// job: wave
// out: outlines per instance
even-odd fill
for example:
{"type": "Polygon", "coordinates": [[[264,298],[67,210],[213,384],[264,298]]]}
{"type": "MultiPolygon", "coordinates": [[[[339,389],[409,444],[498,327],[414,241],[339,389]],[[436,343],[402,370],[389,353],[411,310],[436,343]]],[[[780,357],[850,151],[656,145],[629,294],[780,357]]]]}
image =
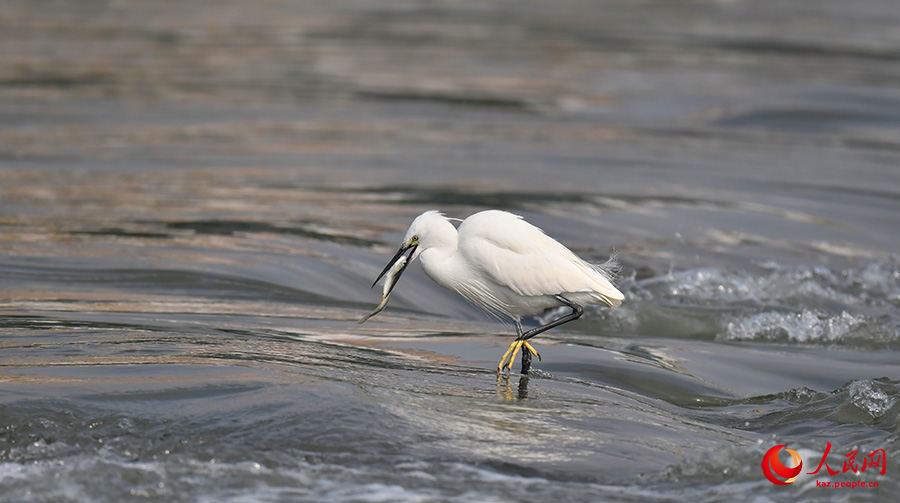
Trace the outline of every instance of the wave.
{"type": "Polygon", "coordinates": [[[599,313],[599,326],[605,332],[693,338],[722,341],[748,341],[768,343],[812,344],[875,348],[900,346],[900,257],[896,256],[884,261],[867,263],[860,267],[835,270],[820,266],[787,266],[769,263],[758,265],[753,269],[730,271],[707,268],[683,271],[640,280],[627,279],[619,286],[627,292],[625,304],[617,310],[604,310],[599,313]]]}
{"type": "Polygon", "coordinates": [[[846,311],[837,314],[816,310],[804,310],[797,312],[766,312],[740,317],[728,322],[724,332],[717,337],[718,340],[800,343],[811,343],[841,345],[866,345],[889,346],[900,341],[900,324],[859,315],[853,315],[846,311]]]}

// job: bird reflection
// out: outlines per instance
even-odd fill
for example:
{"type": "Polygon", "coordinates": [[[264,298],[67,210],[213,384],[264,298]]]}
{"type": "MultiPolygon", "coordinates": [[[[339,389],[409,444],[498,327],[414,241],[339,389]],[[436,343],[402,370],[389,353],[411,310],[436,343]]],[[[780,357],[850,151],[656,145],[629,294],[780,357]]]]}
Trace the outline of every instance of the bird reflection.
{"type": "Polygon", "coordinates": [[[514,393],[510,376],[507,374],[505,375],[498,375],[498,393],[504,398],[509,401],[523,400],[528,398],[528,385],[530,378],[529,376],[525,375],[520,376],[515,393],[514,393]]]}

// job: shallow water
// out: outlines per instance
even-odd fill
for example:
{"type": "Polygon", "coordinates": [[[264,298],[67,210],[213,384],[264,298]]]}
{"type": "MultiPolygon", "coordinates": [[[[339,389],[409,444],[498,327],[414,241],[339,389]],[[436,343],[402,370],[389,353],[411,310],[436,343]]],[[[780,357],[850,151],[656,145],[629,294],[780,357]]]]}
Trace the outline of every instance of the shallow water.
{"type": "Polygon", "coordinates": [[[13,2],[0,13],[0,333],[0,501],[683,501],[881,500],[898,491],[900,388],[900,64],[899,15],[889,2],[559,2],[497,3],[293,2],[156,4],[124,2],[13,2]],[[627,300],[615,311],[591,306],[583,318],[534,339],[542,355],[530,375],[498,378],[493,370],[512,333],[429,280],[415,263],[406,271],[386,310],[362,326],[355,323],[378,303],[380,290],[369,288],[415,215],[432,207],[461,218],[486,207],[517,211],[589,260],[601,261],[616,250],[624,266],[619,284],[627,300]],[[800,452],[805,473],[788,487],[769,483],[759,467],[765,452],[779,443],[800,452]],[[886,450],[886,471],[811,475],[830,442],[828,466],[841,472],[847,454],[886,450]],[[820,489],[816,481],[877,481],[878,487],[820,489]]]}

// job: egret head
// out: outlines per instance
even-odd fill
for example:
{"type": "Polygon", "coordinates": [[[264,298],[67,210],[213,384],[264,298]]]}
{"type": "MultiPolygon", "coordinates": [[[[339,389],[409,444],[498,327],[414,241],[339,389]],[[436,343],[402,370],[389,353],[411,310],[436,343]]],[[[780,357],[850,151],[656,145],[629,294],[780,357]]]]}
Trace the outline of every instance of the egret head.
{"type": "Polygon", "coordinates": [[[420,253],[430,248],[439,247],[456,247],[457,231],[444,214],[436,210],[429,210],[416,217],[410,226],[404,238],[404,246],[415,246],[416,248],[410,256],[409,262],[418,257],[420,253]]]}
{"type": "Polygon", "coordinates": [[[445,245],[452,241],[455,242],[456,230],[446,217],[437,210],[429,210],[418,216],[409,227],[400,248],[379,275],[373,284],[373,286],[399,262],[404,259],[403,265],[389,279],[392,283],[391,289],[399,279],[408,264],[417,258],[422,251],[432,247],[445,245]]]}
{"type": "Polygon", "coordinates": [[[457,231],[443,214],[435,210],[431,210],[423,213],[416,218],[410,226],[399,249],[373,283],[373,288],[383,276],[387,276],[381,303],[372,314],[365,318],[361,322],[378,313],[386,304],[391,292],[408,265],[424,251],[430,248],[445,246],[451,246],[455,248],[457,231]]]}

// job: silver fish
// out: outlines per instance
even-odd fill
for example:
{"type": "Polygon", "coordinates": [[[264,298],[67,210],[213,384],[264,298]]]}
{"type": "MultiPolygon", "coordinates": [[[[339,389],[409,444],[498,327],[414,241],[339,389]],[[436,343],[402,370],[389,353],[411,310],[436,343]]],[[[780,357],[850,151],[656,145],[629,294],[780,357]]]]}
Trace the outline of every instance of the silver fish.
{"type": "Polygon", "coordinates": [[[385,280],[383,286],[383,295],[380,303],[373,312],[361,319],[358,323],[361,324],[363,323],[383,310],[389,299],[390,295],[400,276],[408,264],[408,258],[405,256],[400,256],[398,260],[390,267],[390,269],[385,276],[385,280]]]}

